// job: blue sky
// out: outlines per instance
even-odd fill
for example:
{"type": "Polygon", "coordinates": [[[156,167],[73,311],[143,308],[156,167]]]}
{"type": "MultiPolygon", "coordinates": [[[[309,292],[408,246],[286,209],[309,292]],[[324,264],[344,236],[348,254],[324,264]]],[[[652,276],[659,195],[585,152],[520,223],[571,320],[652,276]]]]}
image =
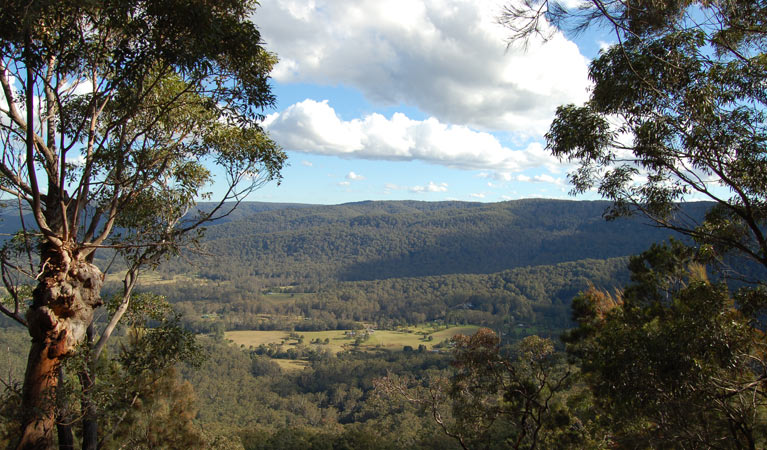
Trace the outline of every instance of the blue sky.
{"type": "Polygon", "coordinates": [[[253,19],[261,31],[267,49],[276,53],[280,61],[271,75],[278,105],[269,114],[264,126],[290,157],[281,185],[269,184],[250,196],[248,200],[329,204],[368,200],[454,200],[491,202],[530,197],[566,198],[569,188],[565,177],[570,167],[547,154],[543,137],[558,105],[584,102],[588,93],[587,65],[603,43],[594,33],[580,36],[576,43],[558,33],[548,43],[532,42],[526,50],[506,47],[507,30],[495,23],[504,3],[500,0],[263,0],[253,19]]]}

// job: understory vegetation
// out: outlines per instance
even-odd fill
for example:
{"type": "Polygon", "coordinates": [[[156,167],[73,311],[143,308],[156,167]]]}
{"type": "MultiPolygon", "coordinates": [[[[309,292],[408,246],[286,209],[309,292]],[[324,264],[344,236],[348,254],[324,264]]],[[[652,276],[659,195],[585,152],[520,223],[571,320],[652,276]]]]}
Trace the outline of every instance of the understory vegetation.
{"type": "Polygon", "coordinates": [[[554,1],[508,3],[498,21],[508,29],[511,46],[563,30],[582,31],[603,23],[617,39],[590,62],[592,86],[585,104],[559,106],[545,138],[548,152],[574,166],[569,178],[574,194],[597,192],[606,202],[573,202],[533,199],[491,204],[452,202],[366,202],[332,206],[248,203],[240,201],[266,181],[279,180],[286,155],[262,128],[265,109],[275,104],[268,75],[276,63],[250,19],[258,2],[237,0],[169,2],[60,0],[56,2],[6,2],[0,10],[0,116],[0,191],[16,205],[2,207],[4,241],[0,249],[0,446],[18,449],[362,449],[757,449],[767,447],[767,70],[767,4],[763,1],[585,1],[575,9],[554,1]],[[197,203],[213,178],[209,163],[225,173],[227,189],[218,203],[197,203]]]}

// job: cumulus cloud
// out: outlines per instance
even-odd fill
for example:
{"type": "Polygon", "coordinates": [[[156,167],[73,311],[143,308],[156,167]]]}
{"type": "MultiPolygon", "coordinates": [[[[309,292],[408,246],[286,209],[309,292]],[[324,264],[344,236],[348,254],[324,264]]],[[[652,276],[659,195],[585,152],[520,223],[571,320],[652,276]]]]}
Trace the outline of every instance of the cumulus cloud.
{"type": "Polygon", "coordinates": [[[410,191],[415,193],[434,192],[446,192],[448,189],[448,184],[444,182],[438,184],[430,181],[427,186],[414,186],[409,188],[410,191]]]}
{"type": "Polygon", "coordinates": [[[427,193],[448,192],[448,183],[444,182],[436,183],[431,181],[425,186],[420,185],[412,186],[404,186],[391,183],[386,183],[384,187],[384,192],[389,193],[392,191],[408,191],[412,193],[427,193]]]}
{"type": "Polygon", "coordinates": [[[532,143],[523,149],[517,150],[506,147],[495,137],[489,133],[475,131],[465,126],[447,125],[434,118],[418,121],[410,119],[402,113],[395,113],[390,119],[378,114],[371,114],[360,119],[343,121],[326,101],[320,102],[309,99],[291,106],[281,112],[269,115],[264,123],[271,136],[287,150],[352,158],[404,161],[417,160],[456,168],[513,172],[518,172],[531,168],[545,167],[556,173],[564,166],[538,143],[532,143]]]}
{"type": "Polygon", "coordinates": [[[352,171],[351,171],[346,175],[346,179],[348,180],[355,181],[360,181],[365,179],[365,177],[356,173],[352,171]]]}
{"type": "Polygon", "coordinates": [[[303,166],[308,167],[312,167],[313,165],[313,163],[309,161],[305,160],[302,160],[301,163],[303,166]]]}
{"type": "MultiPolygon", "coordinates": [[[[531,176],[523,174],[515,174],[508,172],[498,172],[490,173],[484,172],[477,175],[481,178],[491,178],[499,181],[503,181],[507,182],[514,181],[526,183],[543,183],[554,184],[559,186],[563,186],[566,184],[566,180],[560,177],[556,178],[547,174],[542,174],[531,176]]],[[[487,186],[496,187],[490,181],[487,186]]]]}
{"type": "Polygon", "coordinates": [[[546,183],[559,185],[563,185],[564,183],[563,179],[559,178],[555,178],[549,175],[545,174],[540,174],[542,175],[537,175],[533,177],[531,181],[541,183],[546,183]]]}
{"type": "Polygon", "coordinates": [[[600,40],[596,43],[598,43],[600,50],[601,51],[606,51],[610,49],[615,43],[613,42],[608,42],[600,40]]]}
{"type": "Polygon", "coordinates": [[[348,86],[359,90],[372,102],[385,105],[407,104],[416,107],[444,123],[464,125],[486,130],[505,130],[519,133],[540,134],[546,130],[557,106],[564,103],[578,103],[587,99],[587,59],[581,55],[576,45],[558,34],[547,44],[533,42],[527,50],[506,47],[507,31],[496,22],[501,6],[497,0],[262,0],[254,20],[258,25],[268,48],[279,55],[280,61],[272,74],[277,81],[284,83],[313,83],[348,86]]]}

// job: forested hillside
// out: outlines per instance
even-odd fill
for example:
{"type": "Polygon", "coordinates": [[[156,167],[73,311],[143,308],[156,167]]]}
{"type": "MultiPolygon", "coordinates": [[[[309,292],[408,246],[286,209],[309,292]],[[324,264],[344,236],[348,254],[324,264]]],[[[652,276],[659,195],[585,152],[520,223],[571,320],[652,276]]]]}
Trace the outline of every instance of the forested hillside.
{"type": "MultiPolygon", "coordinates": [[[[330,206],[287,205],[277,209],[268,209],[258,204],[247,204],[230,221],[208,227],[201,257],[189,256],[193,268],[174,260],[165,270],[178,273],[196,270],[200,276],[215,280],[230,280],[245,276],[282,280],[282,284],[369,280],[467,273],[487,274],[519,267],[556,264],[561,262],[626,256],[642,252],[650,243],[667,239],[673,232],[650,227],[640,220],[623,219],[609,222],[601,217],[609,204],[605,202],[585,202],[546,200],[521,200],[492,204],[452,202],[367,202],[330,206]]],[[[707,204],[689,204],[684,212],[698,217],[703,214],[707,204]]]]}
{"type": "Polygon", "coordinates": [[[532,1],[354,2],[59,0],[4,2],[0,12],[0,381],[0,449],[450,450],[455,449],[767,449],[767,1],[532,1]],[[338,204],[240,203],[266,184],[299,174],[297,184],[269,198],[338,202],[388,196],[440,199],[548,195],[565,182],[573,193],[605,198],[609,203],[531,199],[498,203],[383,201],[338,204]],[[302,154],[301,169],[286,171],[288,154],[302,154]],[[275,96],[304,100],[285,108],[275,96]]]}
{"type": "MultiPolygon", "coordinates": [[[[412,324],[436,320],[512,329],[519,323],[534,324],[553,335],[570,325],[570,299],[591,285],[610,290],[627,282],[626,258],[672,235],[671,231],[654,228],[632,218],[606,222],[602,216],[608,203],[547,200],[522,200],[491,204],[456,202],[367,202],[330,206],[282,205],[247,203],[234,215],[208,228],[199,248],[167,263],[144,279],[143,289],[165,296],[183,314],[188,327],[204,333],[222,325],[225,329],[291,329],[312,330],[348,328],[350,323],[359,320],[384,326],[412,324]]],[[[701,216],[707,204],[688,204],[683,212],[701,216]]],[[[109,282],[106,287],[116,290],[121,286],[109,282]]]]}

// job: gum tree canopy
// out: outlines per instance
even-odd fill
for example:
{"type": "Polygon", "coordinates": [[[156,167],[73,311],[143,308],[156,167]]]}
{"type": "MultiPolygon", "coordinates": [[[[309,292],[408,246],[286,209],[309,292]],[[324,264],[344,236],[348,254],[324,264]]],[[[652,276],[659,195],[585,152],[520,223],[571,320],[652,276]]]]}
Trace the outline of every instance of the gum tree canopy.
{"type": "MultiPolygon", "coordinates": [[[[23,392],[24,426],[21,448],[49,447],[55,422],[53,405],[59,364],[84,338],[100,300],[103,273],[93,263],[96,250],[110,247],[125,254],[131,268],[125,281],[127,302],[139,265],[154,262],[159,255],[178,249],[183,236],[206,221],[227,213],[227,208],[265,181],[278,178],[286,156],[259,126],[265,108],[274,104],[267,78],[276,58],[262,47],[259,32],[248,19],[257,3],[249,0],[43,0],[23,1],[9,0],[0,7],[0,134],[2,145],[0,185],[5,203],[16,204],[35,220],[12,241],[18,249],[32,250],[24,265],[12,258],[8,243],[3,254],[2,276],[12,300],[2,305],[2,312],[28,327],[32,340],[23,392]],[[228,183],[219,206],[204,212],[193,213],[195,198],[204,198],[215,169],[217,186],[228,183]],[[16,282],[20,273],[31,275],[34,287],[29,307],[16,282]]],[[[111,321],[119,320],[120,308],[111,321]]]]}
{"type": "Polygon", "coordinates": [[[711,255],[733,250],[753,261],[767,267],[767,148],[767,125],[765,118],[767,99],[767,2],[748,0],[691,1],[617,0],[591,0],[582,2],[580,7],[567,10],[553,2],[529,2],[525,5],[509,4],[502,19],[511,31],[511,42],[551,30],[547,23],[577,31],[601,26],[617,41],[592,61],[589,72],[594,85],[586,105],[561,105],[546,137],[549,149],[557,156],[577,163],[577,168],[570,176],[576,194],[593,189],[615,202],[612,214],[623,214],[638,209],[660,224],[692,236],[711,255]],[[713,201],[716,205],[703,220],[675,215],[676,202],[692,198],[713,201]]]}

